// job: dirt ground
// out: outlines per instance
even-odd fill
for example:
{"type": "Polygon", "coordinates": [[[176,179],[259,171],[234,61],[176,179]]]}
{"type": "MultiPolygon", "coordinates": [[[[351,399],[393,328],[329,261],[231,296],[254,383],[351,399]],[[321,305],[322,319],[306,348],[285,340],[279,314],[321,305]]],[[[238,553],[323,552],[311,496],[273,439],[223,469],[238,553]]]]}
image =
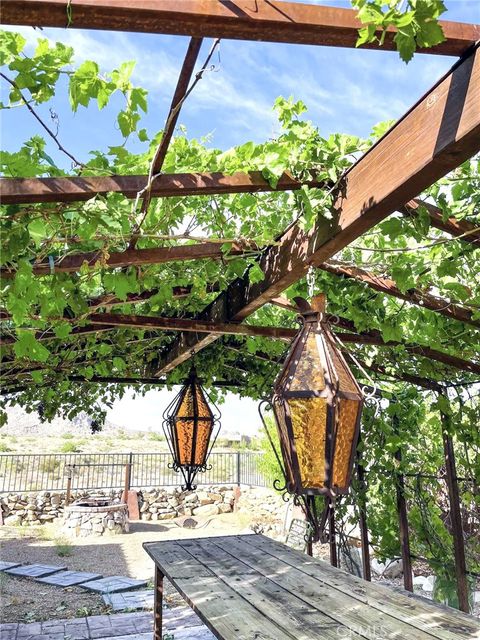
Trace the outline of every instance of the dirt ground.
{"type": "MultiPolygon", "coordinates": [[[[83,538],[68,541],[61,533],[60,525],[48,525],[27,528],[3,526],[0,530],[0,556],[3,561],[60,565],[66,565],[69,570],[74,570],[99,573],[105,576],[120,575],[149,580],[151,588],[154,572],[153,563],[142,547],[143,542],[184,538],[237,534],[245,531],[249,523],[249,517],[243,514],[224,514],[205,521],[199,520],[196,529],[184,529],[174,523],[146,522],[130,523],[130,533],[111,537],[83,538]]],[[[88,593],[79,587],[61,588],[43,584],[30,579],[16,578],[2,572],[0,576],[0,622],[29,622],[100,614],[109,612],[100,595],[88,593]]],[[[184,603],[166,581],[166,599],[171,605],[184,603]]]]}

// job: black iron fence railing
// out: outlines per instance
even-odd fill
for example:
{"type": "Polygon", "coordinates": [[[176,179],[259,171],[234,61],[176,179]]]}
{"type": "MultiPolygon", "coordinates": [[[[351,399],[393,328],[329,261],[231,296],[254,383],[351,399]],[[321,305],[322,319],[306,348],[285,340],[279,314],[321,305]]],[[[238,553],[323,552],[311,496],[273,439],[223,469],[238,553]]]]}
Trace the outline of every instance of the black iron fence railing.
{"type": "MultiPolygon", "coordinates": [[[[0,493],[47,491],[65,491],[71,476],[71,490],[102,489],[119,489],[124,487],[128,474],[130,488],[141,488],[159,486],[174,486],[182,484],[182,476],[169,468],[171,457],[169,453],[114,453],[104,454],[73,453],[69,454],[0,454],[0,493]]],[[[211,467],[207,472],[199,474],[196,482],[203,485],[238,484],[266,487],[271,486],[273,481],[268,478],[260,471],[259,462],[262,454],[255,452],[213,452],[208,460],[211,467]]]]}

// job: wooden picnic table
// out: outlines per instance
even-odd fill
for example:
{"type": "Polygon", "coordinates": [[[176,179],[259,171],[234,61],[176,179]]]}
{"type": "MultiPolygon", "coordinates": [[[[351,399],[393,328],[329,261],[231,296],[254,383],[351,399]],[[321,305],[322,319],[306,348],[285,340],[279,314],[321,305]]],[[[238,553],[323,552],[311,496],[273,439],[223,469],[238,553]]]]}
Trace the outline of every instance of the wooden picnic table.
{"type": "Polygon", "coordinates": [[[359,578],[261,535],[241,535],[143,543],[144,547],[155,563],[156,573],[154,639],[162,639],[162,610],[163,578],[167,578],[217,638],[224,640],[384,640],[392,638],[404,640],[439,640],[480,639],[480,621],[473,617],[402,591],[395,590],[359,578]]]}

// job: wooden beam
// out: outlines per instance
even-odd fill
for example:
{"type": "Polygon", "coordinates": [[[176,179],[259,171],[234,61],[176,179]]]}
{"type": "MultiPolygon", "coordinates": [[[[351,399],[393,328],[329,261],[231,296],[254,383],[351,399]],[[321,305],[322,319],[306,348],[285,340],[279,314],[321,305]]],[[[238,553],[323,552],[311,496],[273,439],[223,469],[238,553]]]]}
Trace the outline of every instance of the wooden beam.
{"type": "MultiPolygon", "coordinates": [[[[320,45],[355,48],[360,24],[354,10],[273,0],[258,0],[250,2],[245,0],[202,1],[198,0],[134,0],[75,0],[71,4],[71,21],[68,17],[67,0],[2,0],[2,24],[27,25],[38,27],[61,27],[154,33],[247,40],[320,45]]],[[[444,21],[442,24],[446,40],[438,45],[429,49],[419,49],[420,52],[459,56],[480,37],[480,30],[477,25],[473,25],[444,21]]],[[[393,41],[394,30],[389,29],[382,49],[390,50],[395,48],[393,41]]],[[[370,44],[367,48],[379,48],[377,44],[370,44]]]]}
{"type": "Polygon", "coordinates": [[[354,361],[348,351],[343,351],[345,357],[349,360],[352,365],[356,366],[355,360],[366,370],[400,381],[409,383],[427,390],[440,392],[444,389],[443,385],[437,381],[401,371],[389,372],[384,366],[377,363],[372,363],[368,364],[356,357],[354,361]]]}
{"type": "MultiPolygon", "coordinates": [[[[319,265],[326,261],[350,243],[450,171],[480,150],[480,53],[477,45],[466,58],[457,64],[347,172],[336,193],[331,220],[324,217],[317,220],[312,231],[304,232],[300,226],[294,225],[280,238],[278,243],[264,252],[258,263],[265,275],[264,281],[251,285],[247,278],[237,280],[201,313],[201,319],[220,322],[241,321],[305,275],[310,264],[319,265]]],[[[173,368],[188,358],[193,347],[198,351],[216,338],[212,335],[196,337],[181,334],[159,363],[158,375],[173,368]]]]}
{"type": "Polygon", "coordinates": [[[267,337],[289,341],[294,338],[298,331],[294,329],[279,327],[259,326],[231,323],[223,323],[209,322],[193,319],[119,314],[100,313],[87,316],[89,322],[94,325],[102,325],[143,329],[158,329],[166,331],[184,331],[196,333],[206,332],[216,335],[242,335],[267,337]]]}
{"type": "MultiPolygon", "coordinates": [[[[109,193],[120,193],[133,200],[147,186],[149,176],[126,176],[90,177],[78,176],[43,178],[0,178],[0,197],[3,204],[18,204],[87,201],[97,195],[105,196],[109,193]]],[[[297,190],[304,185],[321,188],[326,184],[318,180],[298,181],[285,172],[274,189],[259,171],[239,172],[229,175],[219,172],[175,174],[163,174],[152,180],[151,197],[177,197],[197,195],[216,195],[252,192],[267,192],[297,190]]]]}
{"type": "Polygon", "coordinates": [[[346,267],[333,263],[324,263],[319,267],[323,270],[336,275],[354,280],[365,284],[370,288],[382,293],[407,301],[413,304],[430,310],[438,313],[448,318],[453,319],[480,328],[480,320],[473,320],[473,315],[471,310],[417,289],[413,289],[403,292],[398,288],[394,280],[386,277],[377,276],[357,267],[350,266],[346,267]]]}
{"type": "MultiPolygon", "coordinates": [[[[222,244],[215,242],[206,242],[197,244],[181,245],[170,247],[160,247],[144,249],[127,249],[123,251],[104,254],[101,250],[91,252],[68,255],[56,261],[51,265],[48,261],[35,263],[32,268],[34,275],[39,276],[51,275],[55,273],[65,273],[76,272],[86,266],[93,268],[116,268],[137,265],[147,265],[201,259],[219,259],[224,258],[228,255],[241,255],[258,249],[256,245],[240,242],[231,243],[230,253],[226,254],[222,249],[222,244]]],[[[15,271],[0,267],[0,278],[10,278],[15,275],[15,271]]]]}
{"type": "MultiPolygon", "coordinates": [[[[367,344],[382,347],[391,347],[402,346],[410,353],[418,355],[440,362],[445,365],[451,367],[471,373],[480,374],[480,364],[430,348],[430,347],[417,344],[412,344],[408,342],[391,340],[385,341],[381,332],[375,329],[371,329],[363,332],[357,332],[354,323],[350,320],[337,315],[327,314],[327,318],[335,332],[335,335],[343,342],[359,344],[367,344]],[[338,332],[338,328],[342,329],[348,333],[338,332]]],[[[283,295],[270,301],[272,304],[296,313],[301,311],[283,295]]]]}
{"type": "Polygon", "coordinates": [[[424,202],[418,199],[414,199],[399,210],[406,215],[411,216],[417,215],[419,207],[424,207],[429,214],[431,226],[455,237],[461,237],[462,241],[470,243],[480,247],[480,228],[466,220],[458,220],[454,217],[450,217],[444,220],[442,210],[436,206],[430,203],[424,202]]]}
{"type": "MultiPolygon", "coordinates": [[[[157,148],[150,167],[149,175],[153,176],[161,171],[180,112],[183,102],[187,95],[188,88],[201,47],[203,41],[202,38],[191,38],[179,76],[172,101],[163,131],[161,141],[157,148]]],[[[130,249],[135,248],[139,235],[139,231],[147,213],[152,198],[151,189],[147,188],[144,194],[138,221],[134,227],[133,234],[128,247],[130,249]]]]}
{"type": "MultiPolygon", "coordinates": [[[[61,378],[70,382],[88,384],[125,384],[131,386],[142,384],[146,384],[160,386],[172,384],[164,379],[145,377],[125,377],[103,376],[94,376],[88,379],[81,376],[68,375],[61,378]]],[[[45,384],[37,384],[32,382],[25,384],[19,381],[10,386],[1,385],[0,395],[10,395],[24,391],[32,387],[53,386],[51,381],[45,384]]],[[[227,388],[238,388],[243,386],[241,382],[234,382],[218,380],[212,382],[212,387],[227,388]]],[[[177,384],[183,384],[182,380],[177,384]]]]}
{"type": "Polygon", "coordinates": [[[380,333],[373,332],[351,333],[335,332],[335,335],[343,342],[348,343],[373,345],[381,347],[391,347],[402,346],[410,354],[418,355],[441,363],[447,366],[470,373],[480,374],[480,364],[427,347],[396,341],[384,341],[380,333]]]}

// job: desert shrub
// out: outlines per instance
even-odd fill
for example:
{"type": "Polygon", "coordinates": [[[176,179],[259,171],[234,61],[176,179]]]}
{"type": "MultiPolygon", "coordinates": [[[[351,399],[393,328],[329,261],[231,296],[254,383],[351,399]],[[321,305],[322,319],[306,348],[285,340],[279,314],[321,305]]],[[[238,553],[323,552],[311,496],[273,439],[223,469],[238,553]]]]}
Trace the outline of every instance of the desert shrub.
{"type": "Polygon", "coordinates": [[[78,452],[79,448],[79,443],[74,442],[70,441],[66,441],[68,442],[63,443],[60,448],[60,452],[65,453],[74,453],[78,452]]]}
{"type": "Polygon", "coordinates": [[[54,543],[56,552],[59,557],[68,557],[73,555],[73,549],[72,545],[69,541],[64,538],[58,537],[60,538],[55,539],[54,543]]]}
{"type": "Polygon", "coordinates": [[[61,465],[61,461],[53,457],[49,457],[41,461],[39,465],[40,470],[44,473],[53,473],[59,469],[61,465]]]}

